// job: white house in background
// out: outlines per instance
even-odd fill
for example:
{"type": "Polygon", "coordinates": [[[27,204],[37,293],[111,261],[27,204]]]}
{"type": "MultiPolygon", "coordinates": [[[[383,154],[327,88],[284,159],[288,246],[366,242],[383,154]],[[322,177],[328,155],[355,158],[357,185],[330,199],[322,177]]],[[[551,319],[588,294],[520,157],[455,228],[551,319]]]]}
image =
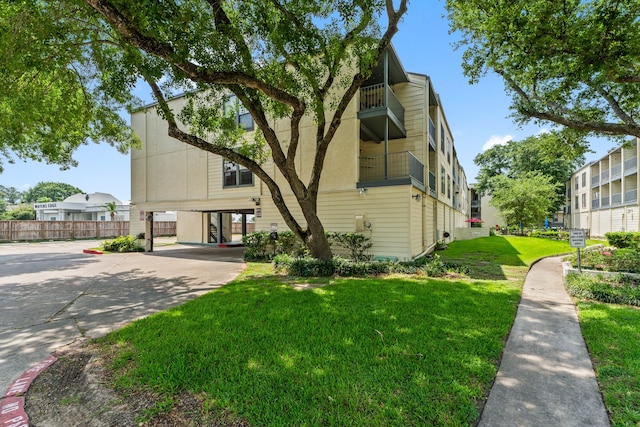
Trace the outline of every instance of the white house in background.
{"type": "Polygon", "coordinates": [[[129,203],[121,201],[110,194],[97,192],[90,194],[79,193],[71,196],[60,202],[34,203],[34,209],[36,212],[36,220],[53,221],[111,221],[110,211],[104,206],[108,203],[115,202],[117,210],[114,221],[129,221],[130,217],[129,213],[130,209],[129,203]]]}
{"type": "Polygon", "coordinates": [[[638,190],[640,183],[640,177],[638,170],[640,149],[637,139],[624,145],[613,149],[600,159],[590,163],[573,173],[567,185],[567,200],[565,217],[565,224],[567,228],[585,229],[589,231],[591,236],[602,237],[606,232],[625,231],[640,231],[640,212],[638,200],[638,190]]]}

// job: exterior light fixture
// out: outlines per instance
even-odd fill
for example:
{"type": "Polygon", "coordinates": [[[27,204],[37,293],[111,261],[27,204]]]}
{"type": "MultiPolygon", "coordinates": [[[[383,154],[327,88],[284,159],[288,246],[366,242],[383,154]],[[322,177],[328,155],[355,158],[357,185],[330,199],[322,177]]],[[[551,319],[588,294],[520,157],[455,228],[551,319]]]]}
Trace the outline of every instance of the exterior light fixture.
{"type": "Polygon", "coordinates": [[[411,197],[417,201],[420,201],[422,198],[421,194],[417,193],[419,194],[416,194],[412,196],[411,197]]]}
{"type": "Polygon", "coordinates": [[[254,202],[256,206],[259,206],[260,204],[260,198],[258,197],[251,197],[253,198],[249,199],[250,201],[254,202]]]}
{"type": "Polygon", "coordinates": [[[367,188],[363,188],[365,187],[359,189],[359,194],[360,196],[364,196],[366,194],[367,190],[367,188]]]}

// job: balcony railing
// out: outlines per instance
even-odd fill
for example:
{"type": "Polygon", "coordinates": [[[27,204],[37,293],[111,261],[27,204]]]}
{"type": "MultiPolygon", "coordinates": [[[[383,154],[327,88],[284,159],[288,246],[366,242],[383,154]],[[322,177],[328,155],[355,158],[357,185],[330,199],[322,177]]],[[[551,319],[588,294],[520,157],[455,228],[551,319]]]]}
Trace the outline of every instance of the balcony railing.
{"type": "Polygon", "coordinates": [[[609,179],[610,175],[609,170],[606,170],[601,173],[601,184],[604,184],[609,181],[609,179]]]}
{"type": "Polygon", "coordinates": [[[611,179],[614,180],[620,178],[622,174],[622,164],[617,164],[611,168],[611,179]]]}
{"type": "Polygon", "coordinates": [[[600,177],[598,174],[597,176],[593,176],[591,180],[591,186],[593,187],[597,187],[599,185],[600,177]]]}
{"type": "Polygon", "coordinates": [[[430,172],[428,173],[429,181],[429,192],[432,197],[436,198],[437,196],[437,188],[436,177],[434,173],[430,172]]]}
{"type": "Polygon", "coordinates": [[[626,191],[624,194],[624,202],[627,203],[637,202],[638,198],[638,193],[637,189],[633,189],[633,190],[626,191]]]}
{"type": "Polygon", "coordinates": [[[365,110],[383,107],[388,107],[400,121],[404,123],[404,108],[389,86],[388,91],[389,95],[388,106],[385,102],[385,87],[384,83],[378,84],[361,88],[360,101],[360,111],[365,110]]]}
{"type": "Polygon", "coordinates": [[[613,206],[618,205],[622,203],[622,193],[615,193],[617,194],[612,194],[611,199],[611,205],[613,206]]]}
{"type": "Polygon", "coordinates": [[[634,156],[624,162],[624,175],[627,176],[637,172],[638,170],[638,161],[637,156],[634,156]]]}
{"type": "Polygon", "coordinates": [[[408,151],[403,152],[389,153],[388,155],[364,156],[360,156],[360,169],[359,182],[374,186],[414,184],[413,185],[424,190],[424,166],[412,153],[408,151]]]}
{"type": "Polygon", "coordinates": [[[600,205],[599,204],[600,200],[598,199],[594,199],[596,200],[592,200],[592,209],[595,209],[599,208],[600,205]]]}
{"type": "Polygon", "coordinates": [[[601,198],[601,207],[608,207],[610,205],[609,198],[608,196],[601,198]]]}

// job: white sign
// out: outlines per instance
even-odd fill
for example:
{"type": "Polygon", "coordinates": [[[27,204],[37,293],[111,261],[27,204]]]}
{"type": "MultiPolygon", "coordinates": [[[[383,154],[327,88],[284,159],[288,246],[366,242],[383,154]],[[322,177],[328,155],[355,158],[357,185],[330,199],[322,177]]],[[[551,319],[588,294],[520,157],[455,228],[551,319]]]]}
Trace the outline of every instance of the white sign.
{"type": "Polygon", "coordinates": [[[585,248],[586,246],[585,232],[581,229],[576,229],[578,230],[570,230],[569,238],[570,242],[570,246],[574,248],[585,248]]]}

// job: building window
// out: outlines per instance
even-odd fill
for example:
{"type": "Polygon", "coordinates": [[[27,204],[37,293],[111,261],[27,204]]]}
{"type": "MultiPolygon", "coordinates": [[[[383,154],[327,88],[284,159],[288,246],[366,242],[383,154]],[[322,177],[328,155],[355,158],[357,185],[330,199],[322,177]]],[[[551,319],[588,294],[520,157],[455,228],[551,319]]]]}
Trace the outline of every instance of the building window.
{"type": "Polygon", "coordinates": [[[581,177],[582,183],[582,187],[585,187],[586,185],[586,172],[583,172],[581,177]]]}
{"type": "Polygon", "coordinates": [[[253,174],[246,168],[228,160],[224,158],[223,163],[223,170],[224,176],[223,187],[231,187],[246,186],[253,185],[253,174]]]}
{"type": "Polygon", "coordinates": [[[446,142],[447,142],[446,146],[447,150],[447,160],[450,165],[451,163],[451,148],[452,144],[450,140],[447,138],[446,142]]]}
{"type": "Polygon", "coordinates": [[[450,198],[451,198],[451,179],[449,175],[447,175],[447,197],[450,198]]]}
{"type": "Polygon", "coordinates": [[[248,131],[254,129],[254,124],[253,119],[250,113],[235,96],[231,96],[224,104],[225,112],[230,111],[234,111],[236,123],[243,129],[248,131]]]}
{"type": "Polygon", "coordinates": [[[585,209],[586,207],[586,193],[582,194],[582,208],[585,209]]]}
{"type": "Polygon", "coordinates": [[[577,177],[575,177],[575,188],[576,190],[579,189],[579,178],[577,177]]]}
{"type": "Polygon", "coordinates": [[[441,194],[443,194],[444,195],[446,190],[445,183],[445,171],[444,167],[441,167],[441,194]]]}
{"type": "Polygon", "coordinates": [[[579,209],[579,197],[577,196],[575,196],[575,208],[576,210],[579,209]]]}
{"type": "Polygon", "coordinates": [[[56,217],[52,216],[51,218],[50,216],[50,221],[56,221],[56,217]]]}
{"type": "Polygon", "coordinates": [[[445,153],[445,142],[444,129],[443,125],[441,125],[440,134],[441,149],[442,153],[445,153]]]}

